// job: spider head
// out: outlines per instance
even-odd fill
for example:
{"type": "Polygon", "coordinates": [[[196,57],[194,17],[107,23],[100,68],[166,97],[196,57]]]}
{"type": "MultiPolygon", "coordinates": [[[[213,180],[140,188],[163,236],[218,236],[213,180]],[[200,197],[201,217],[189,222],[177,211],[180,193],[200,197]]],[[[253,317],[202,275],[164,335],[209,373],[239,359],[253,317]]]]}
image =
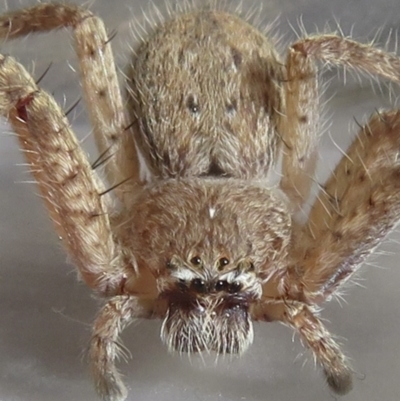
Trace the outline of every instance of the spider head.
{"type": "MultiPolygon", "coordinates": [[[[261,282],[256,276],[254,266],[251,262],[243,261],[233,270],[215,275],[204,266],[200,273],[185,266],[178,258],[174,258],[168,266],[172,271],[168,278],[163,284],[165,288],[161,296],[166,299],[168,307],[167,313],[162,327],[161,338],[170,350],[175,350],[179,352],[188,352],[215,351],[219,353],[235,354],[244,352],[252,342],[253,338],[252,324],[249,312],[250,305],[261,297],[262,291],[261,282]]],[[[203,263],[199,256],[192,258],[191,262],[199,267],[203,263]]],[[[216,264],[229,264],[229,259],[221,258],[216,264]]]]}
{"type": "Polygon", "coordinates": [[[151,271],[157,282],[157,293],[160,301],[165,307],[162,313],[164,320],[161,337],[170,349],[185,352],[215,351],[219,353],[241,353],[251,344],[253,337],[251,318],[252,305],[262,297],[263,284],[278,270],[284,266],[290,237],[291,220],[283,199],[271,190],[260,184],[228,179],[172,179],[151,185],[137,199],[129,225],[132,235],[133,250],[138,266],[151,271]]]}

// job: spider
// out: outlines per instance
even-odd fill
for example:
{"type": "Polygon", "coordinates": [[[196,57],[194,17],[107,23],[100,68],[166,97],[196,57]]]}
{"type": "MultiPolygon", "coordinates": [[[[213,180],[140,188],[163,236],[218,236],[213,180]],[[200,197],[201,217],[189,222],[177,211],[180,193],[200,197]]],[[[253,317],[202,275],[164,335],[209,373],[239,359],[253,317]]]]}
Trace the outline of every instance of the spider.
{"type": "Polygon", "coordinates": [[[140,44],[126,73],[127,114],[118,83],[109,37],[101,20],[80,6],[61,4],[40,4],[0,16],[0,37],[5,40],[68,26],[73,32],[84,94],[100,157],[91,165],[61,109],[14,58],[0,55],[0,113],[11,122],[56,228],[83,281],[106,301],[95,320],[90,345],[90,364],[97,392],[103,400],[121,401],[128,393],[115,366],[120,332],[136,318],[162,318],[161,338],[169,350],[183,353],[214,352],[222,354],[242,354],[253,342],[252,321],[281,322],[294,329],[321,367],[330,388],[338,394],[346,394],[352,387],[352,370],[340,348],[319,318],[320,305],[338,291],[399,220],[400,198],[400,111],[377,112],[360,132],[318,194],[305,223],[295,218],[309,197],[315,172],[319,131],[318,76],[317,62],[347,67],[400,82],[400,59],[385,51],[332,34],[304,37],[290,46],[284,63],[267,37],[236,15],[211,8],[183,12],[161,22],[140,44]],[[282,174],[278,184],[271,184],[270,176],[281,161],[282,174]],[[106,187],[95,170],[102,165],[110,186],[106,187]]]}

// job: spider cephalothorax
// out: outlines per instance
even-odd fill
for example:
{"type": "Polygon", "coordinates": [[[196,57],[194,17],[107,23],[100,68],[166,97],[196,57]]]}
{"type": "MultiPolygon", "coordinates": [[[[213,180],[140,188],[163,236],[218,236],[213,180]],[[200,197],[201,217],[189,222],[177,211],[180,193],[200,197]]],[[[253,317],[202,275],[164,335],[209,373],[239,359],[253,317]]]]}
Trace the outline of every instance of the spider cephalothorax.
{"type": "Polygon", "coordinates": [[[140,45],[127,72],[128,111],[132,119],[128,124],[108,38],[102,21],[85,9],[73,5],[41,4],[0,17],[0,38],[12,38],[67,26],[72,28],[80,66],[83,91],[100,155],[91,166],[61,109],[13,58],[0,55],[0,113],[8,118],[20,142],[58,232],[86,284],[107,299],[94,324],[90,350],[91,365],[97,392],[106,401],[122,401],[128,394],[115,367],[120,331],[135,318],[163,318],[161,337],[171,351],[192,352],[242,353],[253,342],[252,320],[280,321],[294,329],[312,352],[333,391],[341,395],[351,390],[352,372],[342,351],[319,319],[320,304],[345,283],[399,219],[400,207],[400,111],[377,113],[361,131],[319,193],[304,224],[293,218],[309,197],[316,162],[319,128],[318,81],[317,60],[358,70],[400,82],[400,60],[393,54],[335,35],[320,35],[302,38],[289,47],[286,62],[281,61],[270,40],[239,17],[217,9],[187,10],[160,24],[140,45]],[[94,169],[103,166],[111,188],[106,190],[94,169]],[[279,170],[280,183],[269,182],[270,174],[279,170]],[[118,202],[108,199],[112,189],[118,202]]]}
{"type": "Polygon", "coordinates": [[[122,229],[131,230],[123,236],[130,237],[135,247],[139,267],[148,264],[147,268],[154,271],[161,300],[167,302],[167,315],[163,323],[162,338],[170,349],[193,352],[202,350],[234,353],[243,352],[252,341],[252,326],[249,310],[251,304],[261,299],[263,283],[269,279],[277,269],[281,268],[286,256],[291,224],[283,195],[277,195],[260,183],[249,184],[244,181],[212,179],[182,179],[165,181],[148,187],[135,201],[131,218],[123,219],[122,229]],[[258,218],[260,214],[267,216],[266,220],[258,218]]]}
{"type": "MultiPolygon", "coordinates": [[[[140,261],[139,265],[147,264],[156,276],[165,274],[179,278],[179,267],[176,258],[181,258],[182,268],[194,257],[199,257],[202,263],[194,270],[205,279],[237,267],[243,261],[249,258],[254,264],[256,272],[262,279],[268,278],[285,258],[290,232],[290,220],[283,196],[272,192],[261,183],[249,183],[237,180],[205,179],[171,179],[150,185],[136,198],[129,216],[122,219],[121,228],[126,236],[130,237],[136,256],[140,261]],[[267,219],[259,219],[260,212],[265,215],[267,219]],[[223,258],[230,262],[226,265],[220,262],[223,258]],[[176,266],[178,273],[173,271],[176,266]]],[[[189,269],[194,267],[188,264],[189,269]]]]}

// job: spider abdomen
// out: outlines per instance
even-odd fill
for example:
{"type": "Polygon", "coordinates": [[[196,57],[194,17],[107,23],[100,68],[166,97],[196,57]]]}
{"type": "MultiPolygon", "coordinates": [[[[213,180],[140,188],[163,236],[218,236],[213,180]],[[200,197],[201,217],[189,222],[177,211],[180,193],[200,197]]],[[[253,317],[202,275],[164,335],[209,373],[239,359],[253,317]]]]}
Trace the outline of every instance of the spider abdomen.
{"type": "Polygon", "coordinates": [[[130,71],[129,91],[133,117],[137,121],[136,139],[151,171],[160,177],[216,176],[240,178],[260,178],[265,177],[276,158],[278,141],[277,128],[278,113],[282,112],[282,70],[275,50],[266,37],[242,20],[232,15],[215,11],[200,11],[180,16],[160,27],[140,46],[130,71]]]}

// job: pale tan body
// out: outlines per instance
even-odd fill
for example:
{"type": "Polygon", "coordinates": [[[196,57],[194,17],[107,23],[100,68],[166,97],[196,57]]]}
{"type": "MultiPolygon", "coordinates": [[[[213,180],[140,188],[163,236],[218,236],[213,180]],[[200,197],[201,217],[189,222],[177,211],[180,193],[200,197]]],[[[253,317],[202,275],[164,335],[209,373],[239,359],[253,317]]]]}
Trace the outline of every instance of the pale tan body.
{"type": "Polygon", "coordinates": [[[0,56],[0,113],[7,117],[18,135],[55,225],[83,280],[100,295],[109,298],[95,322],[90,353],[97,391],[106,400],[123,400],[127,393],[114,366],[119,332],[136,317],[164,317],[162,337],[170,349],[193,351],[243,352],[252,341],[251,320],[280,321],[294,328],[312,351],[333,390],[343,394],[351,389],[351,371],[343,354],[316,315],[319,304],[338,290],[398,220],[400,204],[400,167],[398,157],[400,142],[400,111],[377,114],[360,133],[320,193],[305,225],[296,224],[290,217],[308,197],[315,165],[318,130],[317,60],[355,68],[400,82],[400,60],[391,54],[336,36],[319,36],[302,39],[290,47],[286,63],[282,63],[270,43],[262,35],[235,16],[215,11],[191,12],[168,23],[142,44],[129,72],[130,121],[125,115],[108,39],[102,22],[87,11],[73,6],[44,4],[0,17],[0,37],[10,38],[71,25],[81,68],[83,90],[101,155],[96,165],[102,165],[122,207],[113,211],[106,190],[87,160],[62,111],[13,58],[0,56]],[[283,152],[283,177],[278,188],[268,188],[266,178],[283,152]],[[135,139],[153,177],[150,183],[140,181],[135,139]]]}

